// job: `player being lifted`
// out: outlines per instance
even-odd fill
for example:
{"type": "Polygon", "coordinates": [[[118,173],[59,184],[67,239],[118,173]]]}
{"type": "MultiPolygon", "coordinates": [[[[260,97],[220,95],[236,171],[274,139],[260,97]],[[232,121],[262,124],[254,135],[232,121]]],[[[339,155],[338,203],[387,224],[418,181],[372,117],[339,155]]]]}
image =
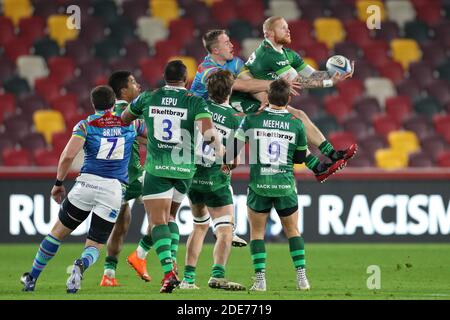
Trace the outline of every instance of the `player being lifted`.
{"type": "Polygon", "coordinates": [[[97,261],[101,248],[106,242],[112,230],[120,209],[124,189],[123,185],[128,183],[128,165],[131,153],[132,145],[138,135],[145,136],[145,128],[142,122],[135,122],[125,125],[118,116],[111,113],[115,100],[114,90],[107,86],[100,86],[93,89],[91,93],[91,100],[95,110],[95,114],[91,115],[85,120],[80,121],[74,128],[72,136],[63,151],[58,164],[56,182],[51,191],[52,198],[59,204],[65,195],[64,181],[75,157],[83,147],[85,153],[83,166],[74,186],[62,203],[58,219],[51,231],[41,243],[33,263],[31,272],[23,274],[21,281],[24,286],[23,291],[34,291],[37,279],[49,261],[54,257],[64,238],[70,235],[92,212],[92,218],[84,250],[79,258],[75,260],[72,272],[66,283],[68,293],[76,293],[81,287],[84,272],[97,261]]]}
{"type": "MultiPolygon", "coordinates": [[[[99,286],[117,286],[118,284],[115,274],[118,262],[118,257],[123,247],[124,239],[128,231],[131,220],[131,211],[128,201],[135,199],[139,199],[142,195],[142,187],[143,169],[140,163],[139,144],[137,138],[133,144],[128,170],[129,182],[125,189],[124,202],[121,207],[116,223],[108,240],[107,245],[107,255],[105,259],[104,270],[104,274],[99,286]]],[[[109,77],[108,84],[116,94],[115,111],[118,116],[125,110],[129,103],[137,97],[141,93],[141,88],[132,74],[128,71],[116,71],[109,77]]],[[[139,243],[138,247],[127,259],[132,266],[143,280],[150,282],[151,278],[148,274],[146,264],[146,256],[152,245],[151,233],[149,230],[148,235],[143,237],[139,243]]]]}
{"type": "MultiPolygon", "coordinates": [[[[309,65],[294,51],[283,46],[291,44],[290,31],[287,23],[283,17],[274,16],[267,19],[263,25],[264,39],[260,46],[251,55],[245,65],[246,67],[239,77],[246,79],[257,78],[255,79],[271,80],[283,78],[289,81],[298,81],[303,88],[316,88],[329,87],[352,76],[354,69],[354,63],[352,63],[352,72],[342,75],[337,73],[331,76],[325,71],[317,71],[309,65]]],[[[347,161],[354,156],[357,150],[357,144],[351,145],[348,149],[336,151],[321,132],[304,112],[288,106],[286,110],[301,119],[304,124],[309,143],[319,148],[320,151],[332,161],[331,163],[320,163],[319,159],[308,151],[307,157],[305,162],[307,167],[314,172],[318,181],[323,182],[332,174],[345,166],[347,161]]],[[[263,92],[255,95],[259,100],[253,99],[247,94],[235,92],[230,100],[233,107],[237,109],[242,108],[245,113],[259,109],[260,101],[264,101],[267,94],[263,92]]]]}
{"type": "Polygon", "coordinates": [[[205,139],[205,143],[210,144],[220,154],[222,147],[212,122],[206,101],[189,93],[185,87],[187,82],[187,72],[186,67],[179,59],[168,63],[165,68],[164,75],[166,86],[152,92],[145,92],[139,95],[122,114],[122,119],[126,124],[143,115],[148,129],[147,157],[145,164],[145,176],[143,190],[144,205],[147,213],[151,213],[149,220],[152,225],[152,240],[165,275],[162,282],[161,293],[171,293],[180,282],[174,268],[173,259],[175,253],[170,251],[173,240],[168,223],[171,209],[174,205],[179,205],[188,191],[195,173],[194,148],[194,135],[196,124],[205,139]]]}
{"type": "MultiPolygon", "coordinates": [[[[208,147],[203,150],[203,142],[199,140],[196,147],[196,152],[199,157],[197,167],[188,196],[190,200],[195,226],[187,241],[185,268],[183,280],[180,285],[180,289],[199,289],[195,284],[195,270],[202,247],[211,219],[215,230],[216,241],[213,253],[214,263],[212,269],[211,277],[208,282],[209,287],[228,290],[246,290],[243,285],[225,279],[225,268],[230,252],[233,234],[233,195],[231,185],[231,176],[221,171],[221,159],[217,163],[215,155],[208,151],[208,147]]],[[[212,115],[214,124],[222,139],[222,143],[226,146],[228,138],[232,140],[239,125],[239,120],[234,109],[228,103],[234,79],[232,72],[225,70],[213,72],[207,79],[207,88],[209,97],[207,101],[208,107],[212,115]]]]}
{"type": "Polygon", "coordinates": [[[262,111],[255,114],[247,115],[243,120],[235,136],[241,143],[235,142],[238,146],[234,152],[234,157],[238,155],[238,151],[246,141],[250,142],[250,178],[247,198],[248,214],[250,225],[250,248],[256,279],[250,290],[266,291],[266,280],[265,276],[266,264],[266,253],[264,239],[267,219],[272,208],[275,208],[280,218],[284,232],[289,241],[289,249],[297,274],[297,288],[301,290],[309,290],[310,288],[305,271],[305,254],[304,241],[298,229],[298,199],[293,168],[294,163],[301,163],[305,161],[307,146],[307,140],[303,123],[297,118],[289,113],[286,108],[290,100],[289,83],[281,78],[271,83],[268,95],[269,106],[262,111]]]}

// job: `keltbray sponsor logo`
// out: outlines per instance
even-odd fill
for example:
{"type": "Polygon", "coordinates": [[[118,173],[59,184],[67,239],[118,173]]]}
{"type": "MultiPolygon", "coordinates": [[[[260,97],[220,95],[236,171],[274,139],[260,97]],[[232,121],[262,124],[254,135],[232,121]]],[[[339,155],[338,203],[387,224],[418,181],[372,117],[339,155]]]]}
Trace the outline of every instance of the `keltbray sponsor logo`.
{"type": "Polygon", "coordinates": [[[187,118],[187,109],[170,107],[154,106],[150,106],[149,109],[149,117],[162,116],[176,117],[186,121],[187,118]]]}

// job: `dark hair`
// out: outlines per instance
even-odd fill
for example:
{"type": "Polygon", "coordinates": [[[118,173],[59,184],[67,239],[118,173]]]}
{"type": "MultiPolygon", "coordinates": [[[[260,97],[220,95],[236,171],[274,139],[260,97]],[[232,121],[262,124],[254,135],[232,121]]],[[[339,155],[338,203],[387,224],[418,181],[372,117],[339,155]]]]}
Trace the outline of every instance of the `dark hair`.
{"type": "Polygon", "coordinates": [[[270,104],[278,106],[285,106],[289,103],[290,91],[290,84],[285,80],[281,78],[279,78],[271,83],[269,88],[268,95],[268,99],[270,104]]]}
{"type": "Polygon", "coordinates": [[[114,92],[111,87],[105,85],[101,85],[94,88],[91,92],[91,101],[94,106],[95,110],[101,111],[106,110],[112,108],[115,102],[115,96],[114,92]]]}
{"type": "Polygon", "coordinates": [[[117,98],[120,99],[121,97],[121,89],[128,88],[128,83],[129,79],[128,79],[132,74],[131,72],[127,71],[117,71],[113,73],[112,73],[109,78],[108,80],[108,84],[113,90],[117,98]]]}
{"type": "Polygon", "coordinates": [[[222,29],[217,29],[215,30],[211,30],[206,33],[202,38],[203,44],[208,53],[211,53],[213,45],[217,44],[218,38],[221,34],[226,34],[226,31],[222,29]]]}
{"type": "Polygon", "coordinates": [[[217,103],[224,103],[227,99],[230,94],[231,94],[232,88],[234,81],[234,76],[230,71],[226,70],[220,70],[213,73],[207,78],[206,85],[208,92],[210,98],[217,103]]]}
{"type": "Polygon", "coordinates": [[[187,69],[183,62],[180,60],[174,60],[167,63],[167,64],[164,71],[164,78],[166,82],[182,82],[186,81],[187,75],[187,69]]]}

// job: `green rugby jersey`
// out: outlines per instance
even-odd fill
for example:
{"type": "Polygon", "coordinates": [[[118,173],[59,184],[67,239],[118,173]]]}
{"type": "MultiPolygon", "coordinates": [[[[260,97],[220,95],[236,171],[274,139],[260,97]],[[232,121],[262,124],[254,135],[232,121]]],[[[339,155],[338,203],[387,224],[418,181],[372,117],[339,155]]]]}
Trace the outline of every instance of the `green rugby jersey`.
{"type": "MultiPolygon", "coordinates": [[[[192,181],[191,188],[198,191],[210,192],[230,185],[231,179],[230,175],[224,174],[221,170],[221,164],[217,163],[214,154],[207,144],[205,145],[201,136],[198,136],[198,139],[196,143],[196,153],[197,169],[192,181]]],[[[207,101],[209,111],[211,112],[213,122],[218,133],[222,138],[222,143],[225,147],[230,138],[233,142],[234,136],[242,118],[240,113],[227,104],[218,104],[210,100],[207,101]]]]}
{"type": "MultiPolygon", "coordinates": [[[[139,143],[136,138],[132,146],[132,151],[129,163],[128,168],[129,183],[139,179],[142,175],[143,169],[140,162],[139,143]]],[[[129,103],[124,100],[117,100],[115,104],[114,111],[119,117],[127,107],[129,103]]]]}
{"type": "MultiPolygon", "coordinates": [[[[250,72],[253,78],[263,80],[274,80],[287,73],[296,74],[305,68],[307,65],[299,55],[294,51],[288,48],[284,48],[280,51],[276,50],[270,41],[265,39],[255,51],[251,55],[245,64],[245,68],[250,72]]],[[[260,102],[250,94],[242,92],[234,91],[230,100],[231,104],[237,109],[247,114],[255,112],[260,107],[260,102]]]]}
{"type": "Polygon", "coordinates": [[[250,56],[245,64],[245,65],[255,79],[270,80],[274,80],[280,77],[284,73],[288,71],[292,68],[297,72],[299,72],[304,69],[307,65],[299,55],[294,51],[288,48],[282,48],[281,51],[276,50],[269,40],[265,39],[255,51],[250,56]]]}
{"type": "Polygon", "coordinates": [[[182,179],[191,179],[195,173],[194,146],[195,121],[204,118],[211,118],[206,101],[202,98],[195,96],[184,88],[178,87],[166,86],[151,92],[147,91],[139,95],[130,105],[128,110],[136,116],[143,116],[147,127],[147,155],[145,165],[145,170],[149,173],[156,176],[167,178],[182,179]]]}
{"type": "Polygon", "coordinates": [[[286,109],[278,110],[266,108],[262,112],[246,116],[243,120],[236,134],[236,138],[242,141],[249,141],[250,145],[250,181],[249,186],[257,195],[272,197],[279,197],[291,194],[295,187],[295,180],[293,172],[293,157],[296,150],[307,150],[307,140],[303,123],[298,119],[291,115],[286,109]]]}

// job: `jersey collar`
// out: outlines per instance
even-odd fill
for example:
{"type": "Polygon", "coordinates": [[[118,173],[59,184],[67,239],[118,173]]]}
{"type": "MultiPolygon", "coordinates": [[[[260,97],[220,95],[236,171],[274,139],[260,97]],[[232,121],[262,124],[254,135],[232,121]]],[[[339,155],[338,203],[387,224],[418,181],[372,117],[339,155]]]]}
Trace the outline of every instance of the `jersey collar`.
{"type": "Polygon", "coordinates": [[[283,53],[283,50],[282,49],[280,50],[277,49],[269,39],[265,38],[265,39],[264,41],[268,43],[276,52],[283,53]]]}
{"type": "Polygon", "coordinates": [[[174,90],[183,90],[187,91],[187,88],[183,87],[173,86],[169,85],[165,85],[164,88],[174,90]]]}
{"type": "Polygon", "coordinates": [[[226,62],[222,65],[218,63],[214,60],[210,54],[208,54],[207,59],[217,66],[220,67],[226,66],[224,65],[228,62],[226,62]]]}
{"type": "Polygon", "coordinates": [[[129,102],[125,100],[116,100],[115,104],[129,104],[129,102]]]}
{"type": "Polygon", "coordinates": [[[268,112],[281,114],[285,113],[289,113],[289,112],[286,108],[282,109],[274,109],[270,107],[266,107],[264,110],[268,112]]]}

